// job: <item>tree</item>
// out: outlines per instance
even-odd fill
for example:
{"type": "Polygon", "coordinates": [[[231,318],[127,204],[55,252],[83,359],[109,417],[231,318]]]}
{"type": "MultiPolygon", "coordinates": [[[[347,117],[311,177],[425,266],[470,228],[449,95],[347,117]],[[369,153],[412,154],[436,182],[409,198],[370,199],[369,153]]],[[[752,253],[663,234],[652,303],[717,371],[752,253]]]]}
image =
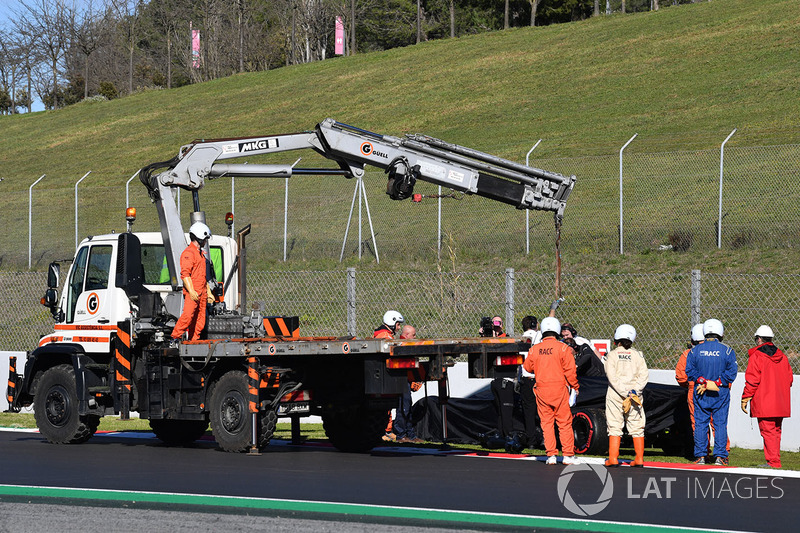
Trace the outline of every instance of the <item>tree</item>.
{"type": "Polygon", "coordinates": [[[111,5],[116,15],[119,30],[124,46],[128,53],[128,94],[133,94],[134,54],[137,48],[139,25],[139,21],[142,5],[142,0],[111,0],[111,5]]]}
{"type": "Polygon", "coordinates": [[[37,44],[43,56],[48,60],[52,75],[52,108],[57,109],[59,103],[57,87],[59,86],[60,65],[69,43],[68,22],[70,18],[70,10],[63,0],[26,0],[21,2],[31,30],[38,35],[37,44]]]}
{"type": "MultiPolygon", "coordinates": [[[[538,10],[539,0],[530,0],[531,10],[530,26],[532,27],[535,26],[537,10],[538,10]]],[[[599,0],[595,0],[596,4],[599,0]]]]}
{"type": "Polygon", "coordinates": [[[89,64],[90,56],[97,50],[100,45],[102,35],[107,31],[104,22],[106,20],[102,15],[102,5],[99,13],[95,8],[92,0],[89,0],[82,11],[74,12],[70,25],[71,34],[74,45],[83,53],[84,57],[84,75],[83,73],[84,98],[87,98],[89,93],[89,64]]]}
{"type": "Polygon", "coordinates": [[[39,53],[38,40],[39,36],[23,13],[18,15],[14,23],[17,37],[17,42],[21,55],[22,53],[23,69],[25,72],[27,83],[27,88],[25,92],[27,99],[24,105],[28,108],[28,113],[32,112],[32,106],[33,84],[32,75],[34,66],[41,60],[39,53]]]}

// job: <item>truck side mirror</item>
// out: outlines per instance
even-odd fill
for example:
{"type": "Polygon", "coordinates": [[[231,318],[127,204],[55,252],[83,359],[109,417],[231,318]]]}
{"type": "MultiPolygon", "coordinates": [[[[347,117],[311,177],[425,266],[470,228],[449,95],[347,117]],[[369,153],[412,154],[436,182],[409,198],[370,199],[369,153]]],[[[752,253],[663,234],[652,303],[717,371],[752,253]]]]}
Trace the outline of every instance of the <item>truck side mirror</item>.
{"type": "Polygon", "coordinates": [[[45,293],[44,297],[41,298],[41,304],[47,307],[50,311],[53,317],[57,322],[61,322],[63,319],[63,315],[62,311],[58,308],[58,296],[56,288],[48,288],[45,293]]]}
{"type": "Polygon", "coordinates": [[[42,299],[42,304],[49,308],[53,308],[57,303],[57,294],[56,290],[52,288],[48,288],[45,293],[44,297],[42,299]]]}
{"type": "MultiPolygon", "coordinates": [[[[49,265],[47,283],[48,289],[57,289],[59,285],[60,271],[60,265],[56,262],[51,262],[49,265]]],[[[55,291],[52,292],[55,294],[55,291]]]]}

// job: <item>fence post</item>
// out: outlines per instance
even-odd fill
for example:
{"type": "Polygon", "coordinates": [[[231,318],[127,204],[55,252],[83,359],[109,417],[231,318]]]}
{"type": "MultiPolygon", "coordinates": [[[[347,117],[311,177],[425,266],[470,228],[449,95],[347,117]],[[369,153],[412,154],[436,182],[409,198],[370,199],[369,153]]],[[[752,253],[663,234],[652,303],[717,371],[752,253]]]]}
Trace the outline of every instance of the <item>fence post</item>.
{"type": "Polygon", "coordinates": [[[692,326],[701,322],[700,316],[701,316],[701,270],[691,270],[691,299],[690,303],[691,317],[691,324],[692,326]]]}
{"type": "Polygon", "coordinates": [[[721,230],[722,216],[723,188],[723,172],[724,164],[723,166],[724,154],[724,146],[737,130],[735,127],[734,129],[723,142],[721,146],[720,157],[720,167],[719,190],[719,210],[718,214],[717,237],[717,244],[718,248],[721,248],[721,230]]]}
{"type": "Polygon", "coordinates": [[[126,182],[125,191],[126,189],[126,209],[130,207],[129,196],[129,185],[132,180],[136,177],[138,176],[140,171],[138,171],[132,175],[126,182]]]}
{"type": "Polygon", "coordinates": [[[76,182],[75,187],[75,247],[77,250],[78,242],[78,186],[92,171],[89,171],[80,179],[76,182]]]}
{"type": "Polygon", "coordinates": [[[346,316],[348,336],[356,336],[356,271],[354,267],[348,267],[346,272],[347,302],[347,318],[346,316]]]}
{"type": "Polygon", "coordinates": [[[32,188],[44,178],[46,174],[42,174],[29,188],[29,224],[29,252],[28,257],[29,261],[28,268],[31,269],[32,259],[32,188]]]}
{"type": "Polygon", "coordinates": [[[620,150],[619,155],[619,239],[620,255],[624,254],[623,237],[623,151],[636,137],[639,134],[637,133],[630,138],[620,150]]]}
{"type": "Polygon", "coordinates": [[[506,268],[505,281],[506,294],[505,311],[505,323],[506,327],[505,330],[508,335],[514,335],[514,301],[515,279],[514,268],[506,268]]]}
{"type": "Polygon", "coordinates": [[[284,228],[283,251],[283,261],[286,262],[287,258],[287,244],[288,222],[288,207],[289,185],[289,178],[285,178],[285,187],[284,210],[284,228]]]}
{"type": "MultiPolygon", "coordinates": [[[[530,221],[529,223],[530,215],[530,209],[526,209],[526,255],[528,255],[530,251],[530,221]]],[[[529,159],[530,155],[541,142],[543,139],[539,139],[526,155],[526,166],[530,166],[529,163],[529,159]]]]}
{"type": "Polygon", "coordinates": [[[437,210],[437,219],[438,223],[437,228],[437,260],[441,260],[442,233],[442,188],[440,184],[438,187],[437,210]]]}

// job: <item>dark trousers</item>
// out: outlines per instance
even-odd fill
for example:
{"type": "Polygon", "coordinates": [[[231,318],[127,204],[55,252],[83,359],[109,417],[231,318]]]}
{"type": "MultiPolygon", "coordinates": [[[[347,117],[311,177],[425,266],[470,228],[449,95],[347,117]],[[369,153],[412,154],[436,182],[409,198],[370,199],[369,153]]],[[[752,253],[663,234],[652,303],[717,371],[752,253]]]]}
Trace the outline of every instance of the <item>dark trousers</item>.
{"type": "Polygon", "coordinates": [[[497,429],[504,438],[510,436],[513,430],[514,387],[514,382],[507,381],[502,378],[495,378],[491,383],[491,389],[493,396],[493,402],[497,415],[497,429]]]}
{"type": "Polygon", "coordinates": [[[538,414],[536,398],[533,388],[535,382],[535,378],[525,377],[521,377],[519,390],[520,394],[524,420],[525,427],[525,431],[529,438],[533,438],[538,433],[538,429],[540,424],[538,414]]]}
{"type": "Polygon", "coordinates": [[[397,439],[403,438],[416,439],[415,427],[411,419],[411,408],[412,404],[410,386],[407,385],[402,395],[398,400],[398,405],[395,419],[393,425],[393,430],[397,439]]]}

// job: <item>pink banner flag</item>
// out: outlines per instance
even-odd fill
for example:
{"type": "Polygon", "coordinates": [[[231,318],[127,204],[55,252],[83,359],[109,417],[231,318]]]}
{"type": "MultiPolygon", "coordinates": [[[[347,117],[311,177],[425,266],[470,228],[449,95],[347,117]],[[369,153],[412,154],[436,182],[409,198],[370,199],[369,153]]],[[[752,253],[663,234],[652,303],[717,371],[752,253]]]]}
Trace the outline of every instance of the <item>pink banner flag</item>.
{"type": "Polygon", "coordinates": [[[192,30],[192,68],[200,68],[200,30],[192,30]]]}
{"type": "Polygon", "coordinates": [[[335,55],[344,55],[344,27],[343,22],[341,17],[336,17],[335,26],[335,55]]]}

